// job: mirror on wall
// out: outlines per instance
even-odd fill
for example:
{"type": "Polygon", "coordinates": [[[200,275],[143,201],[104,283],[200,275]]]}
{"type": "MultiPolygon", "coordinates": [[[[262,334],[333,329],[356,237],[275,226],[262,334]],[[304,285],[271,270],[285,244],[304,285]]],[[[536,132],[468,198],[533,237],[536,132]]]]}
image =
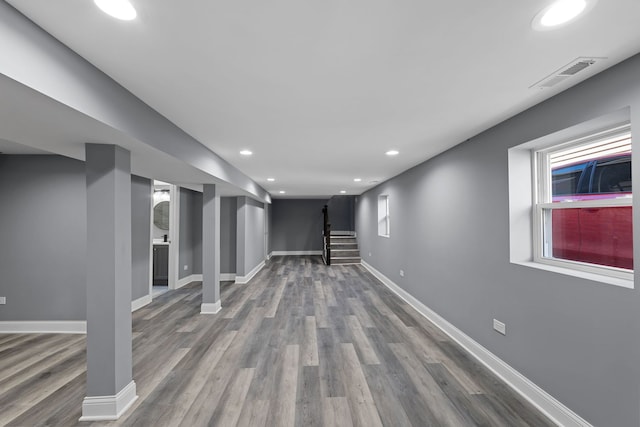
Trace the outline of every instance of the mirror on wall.
{"type": "Polygon", "coordinates": [[[153,219],[155,226],[162,230],[169,230],[169,219],[170,201],[161,201],[155,205],[153,209],[154,215],[153,219]]]}

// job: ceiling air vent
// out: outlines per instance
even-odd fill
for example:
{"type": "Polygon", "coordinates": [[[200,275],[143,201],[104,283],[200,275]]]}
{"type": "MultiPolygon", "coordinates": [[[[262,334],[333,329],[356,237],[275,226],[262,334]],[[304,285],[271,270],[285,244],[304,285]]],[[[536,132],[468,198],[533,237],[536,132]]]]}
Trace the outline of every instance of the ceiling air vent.
{"type": "Polygon", "coordinates": [[[561,82],[568,79],[598,62],[607,58],[592,58],[580,57],[557,70],[548,76],[537,82],[529,88],[538,88],[543,89],[552,87],[561,82]]]}

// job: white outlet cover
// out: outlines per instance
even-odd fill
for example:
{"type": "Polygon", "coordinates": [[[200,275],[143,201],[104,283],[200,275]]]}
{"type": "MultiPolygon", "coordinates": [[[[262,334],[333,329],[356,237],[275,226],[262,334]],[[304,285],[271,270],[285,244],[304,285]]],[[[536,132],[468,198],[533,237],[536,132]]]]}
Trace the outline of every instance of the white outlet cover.
{"type": "Polygon", "coordinates": [[[6,297],[0,297],[0,305],[2,305],[6,304],[6,297]]]}
{"type": "Polygon", "coordinates": [[[505,323],[499,321],[495,319],[493,319],[493,326],[494,330],[495,330],[503,335],[506,335],[506,327],[505,323]]]}
{"type": "Polygon", "coordinates": [[[401,277],[404,277],[404,270],[400,270],[400,272],[399,273],[401,277]]]}
{"type": "Polygon", "coordinates": [[[184,265],[183,271],[184,270],[188,270],[188,265],[184,265]]]}

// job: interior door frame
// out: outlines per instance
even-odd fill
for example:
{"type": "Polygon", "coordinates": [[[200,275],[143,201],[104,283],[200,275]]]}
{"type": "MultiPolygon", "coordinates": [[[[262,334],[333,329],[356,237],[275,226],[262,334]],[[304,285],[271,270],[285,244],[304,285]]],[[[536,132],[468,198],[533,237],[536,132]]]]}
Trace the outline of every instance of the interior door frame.
{"type": "Polygon", "coordinates": [[[179,244],[180,238],[179,234],[180,222],[180,187],[176,185],[170,184],[170,195],[169,236],[169,254],[168,277],[168,286],[170,290],[177,288],[179,271],[179,244]]]}

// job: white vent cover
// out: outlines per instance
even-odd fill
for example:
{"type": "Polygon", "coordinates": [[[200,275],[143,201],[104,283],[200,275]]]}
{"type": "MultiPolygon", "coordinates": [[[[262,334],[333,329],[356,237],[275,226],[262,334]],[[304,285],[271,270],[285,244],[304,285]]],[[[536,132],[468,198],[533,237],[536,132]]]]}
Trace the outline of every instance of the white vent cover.
{"type": "Polygon", "coordinates": [[[543,89],[552,87],[561,82],[592,66],[597,62],[604,60],[605,58],[595,58],[579,57],[568,64],[562,67],[531,86],[528,88],[538,88],[543,89]]]}

